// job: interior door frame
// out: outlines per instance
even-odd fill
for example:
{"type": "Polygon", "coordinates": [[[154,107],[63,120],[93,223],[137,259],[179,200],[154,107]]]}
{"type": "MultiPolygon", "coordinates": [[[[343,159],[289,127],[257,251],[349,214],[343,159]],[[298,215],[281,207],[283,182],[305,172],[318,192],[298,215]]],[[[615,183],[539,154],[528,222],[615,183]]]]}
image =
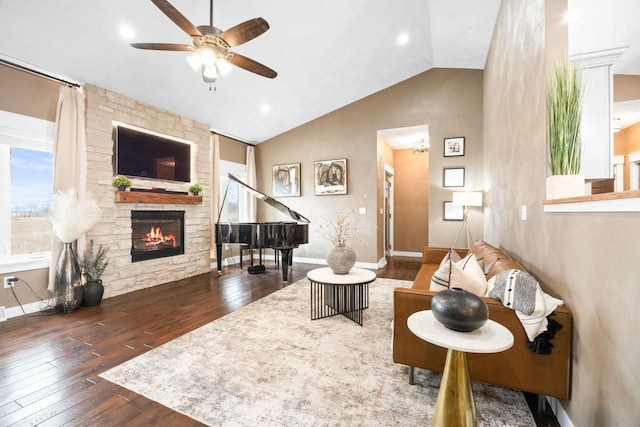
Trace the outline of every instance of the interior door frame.
{"type": "Polygon", "coordinates": [[[383,177],[383,240],[384,256],[394,256],[394,245],[393,247],[394,237],[394,168],[390,165],[384,162],[383,167],[384,172],[383,177]],[[389,177],[389,188],[387,188],[387,177],[389,177]]]}

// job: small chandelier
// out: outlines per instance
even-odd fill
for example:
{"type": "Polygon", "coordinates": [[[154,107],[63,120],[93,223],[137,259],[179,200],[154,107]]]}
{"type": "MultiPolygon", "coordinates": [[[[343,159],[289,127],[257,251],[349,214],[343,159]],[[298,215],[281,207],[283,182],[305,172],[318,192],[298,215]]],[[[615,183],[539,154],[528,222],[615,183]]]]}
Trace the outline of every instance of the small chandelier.
{"type": "Polygon", "coordinates": [[[429,151],[429,143],[423,138],[422,138],[418,141],[416,141],[413,145],[413,154],[417,154],[426,153],[429,151]]]}

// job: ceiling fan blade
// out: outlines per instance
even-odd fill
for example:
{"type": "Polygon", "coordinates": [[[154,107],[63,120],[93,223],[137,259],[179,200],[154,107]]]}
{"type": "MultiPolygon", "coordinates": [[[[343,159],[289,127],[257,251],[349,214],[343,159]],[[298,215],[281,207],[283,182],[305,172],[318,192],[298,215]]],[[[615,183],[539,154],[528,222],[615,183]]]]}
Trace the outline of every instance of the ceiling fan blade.
{"type": "Polygon", "coordinates": [[[167,43],[131,43],[132,47],[140,49],[156,50],[173,51],[192,51],[194,47],[190,45],[167,43]]]}
{"type": "Polygon", "coordinates": [[[191,22],[166,0],[151,0],[162,12],[185,32],[191,36],[202,36],[202,34],[191,22]]]}
{"type": "Polygon", "coordinates": [[[247,42],[257,37],[265,32],[269,29],[269,24],[262,18],[255,18],[237,25],[225,31],[218,37],[222,39],[231,47],[234,47],[247,42]]]}
{"type": "Polygon", "coordinates": [[[277,72],[251,59],[236,53],[233,53],[232,58],[228,61],[234,65],[259,75],[269,78],[274,78],[277,76],[277,72]]]}

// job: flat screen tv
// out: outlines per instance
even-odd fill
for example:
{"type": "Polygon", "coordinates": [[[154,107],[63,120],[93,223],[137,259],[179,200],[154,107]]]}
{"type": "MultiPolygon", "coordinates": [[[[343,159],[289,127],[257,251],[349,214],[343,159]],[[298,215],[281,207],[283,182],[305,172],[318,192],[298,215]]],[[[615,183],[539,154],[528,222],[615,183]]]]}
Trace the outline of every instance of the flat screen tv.
{"type": "Polygon", "coordinates": [[[114,130],[115,147],[114,151],[115,163],[115,174],[136,177],[173,181],[190,182],[191,144],[177,140],[121,125],[115,125],[114,130]]]}

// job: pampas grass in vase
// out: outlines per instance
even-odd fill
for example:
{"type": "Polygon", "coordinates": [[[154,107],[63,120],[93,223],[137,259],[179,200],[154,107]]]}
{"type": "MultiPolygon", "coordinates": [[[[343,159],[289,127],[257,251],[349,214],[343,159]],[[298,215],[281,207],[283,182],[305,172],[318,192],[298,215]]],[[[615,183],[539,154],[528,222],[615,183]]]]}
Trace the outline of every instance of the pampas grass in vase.
{"type": "Polygon", "coordinates": [[[70,313],[76,310],[82,299],[81,272],[76,254],[72,246],[72,242],[78,239],[83,234],[96,224],[100,216],[101,211],[91,194],[78,195],[75,188],[63,191],[58,191],[53,195],[49,218],[52,225],[54,235],[63,242],[64,246],[57,263],[54,284],[54,303],[56,310],[65,313],[70,313]]]}
{"type": "Polygon", "coordinates": [[[101,214],[101,210],[91,194],[78,195],[75,189],[72,188],[67,190],[57,192],[53,195],[49,218],[53,228],[54,235],[64,243],[69,243],[76,240],[96,224],[101,214]]]}

